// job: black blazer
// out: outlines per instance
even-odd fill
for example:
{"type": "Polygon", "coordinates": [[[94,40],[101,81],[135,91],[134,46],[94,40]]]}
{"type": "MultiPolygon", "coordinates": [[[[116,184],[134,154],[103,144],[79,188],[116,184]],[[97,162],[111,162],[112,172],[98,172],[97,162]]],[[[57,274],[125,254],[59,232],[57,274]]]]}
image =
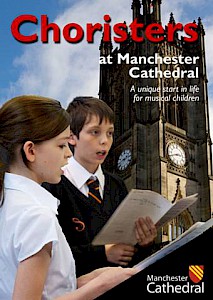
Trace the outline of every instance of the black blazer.
{"type": "Polygon", "coordinates": [[[108,172],[104,171],[105,179],[105,184],[102,205],[96,202],[92,203],[89,203],[88,198],[83,194],[63,175],[59,184],[50,184],[44,183],[43,186],[53,194],[57,198],[61,201],[58,210],[58,219],[63,231],[70,246],[76,263],[76,272],[77,276],[87,273],[97,268],[112,265],[107,261],[105,253],[105,246],[92,246],[91,242],[95,236],[100,230],[127,194],[127,189],[123,181],[117,176],[108,172]]]}

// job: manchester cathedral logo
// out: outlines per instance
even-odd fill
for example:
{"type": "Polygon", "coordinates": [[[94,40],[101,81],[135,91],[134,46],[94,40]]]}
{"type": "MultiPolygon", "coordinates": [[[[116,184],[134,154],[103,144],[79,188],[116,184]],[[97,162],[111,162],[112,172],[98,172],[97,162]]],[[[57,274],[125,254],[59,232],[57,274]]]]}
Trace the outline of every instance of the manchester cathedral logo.
{"type": "Polygon", "coordinates": [[[204,266],[202,265],[190,265],[189,268],[189,277],[193,283],[198,283],[203,279],[204,271],[204,266]]]}
{"type": "Polygon", "coordinates": [[[153,293],[174,294],[204,294],[205,292],[205,286],[203,278],[204,278],[204,265],[189,265],[188,268],[188,274],[184,275],[167,275],[159,276],[151,275],[147,275],[147,289],[148,293],[155,294],[153,293]]]}

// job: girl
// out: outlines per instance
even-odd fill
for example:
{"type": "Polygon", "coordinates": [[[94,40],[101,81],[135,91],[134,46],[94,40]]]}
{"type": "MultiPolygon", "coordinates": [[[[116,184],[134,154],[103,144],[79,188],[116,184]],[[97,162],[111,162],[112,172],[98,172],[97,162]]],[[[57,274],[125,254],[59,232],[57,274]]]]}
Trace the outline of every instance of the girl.
{"type": "Polygon", "coordinates": [[[71,155],[68,145],[68,141],[70,137],[69,116],[58,101],[43,97],[27,95],[14,98],[6,102],[0,109],[0,193],[1,197],[0,222],[0,299],[9,300],[38,300],[43,299],[72,300],[86,300],[94,299],[113,287],[136,273],[136,270],[128,268],[101,268],[76,279],[75,270],[75,263],[70,249],[59,225],[56,217],[58,202],[51,194],[41,187],[42,182],[57,183],[61,180],[62,169],[71,155]]]}

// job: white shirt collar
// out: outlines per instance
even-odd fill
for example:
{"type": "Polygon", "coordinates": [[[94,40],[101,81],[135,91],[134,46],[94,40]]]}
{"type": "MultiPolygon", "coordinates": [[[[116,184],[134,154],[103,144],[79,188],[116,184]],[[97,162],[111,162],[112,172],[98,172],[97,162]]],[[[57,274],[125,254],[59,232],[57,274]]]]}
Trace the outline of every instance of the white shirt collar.
{"type": "Polygon", "coordinates": [[[87,180],[91,177],[96,177],[99,181],[100,186],[103,191],[104,188],[104,175],[100,164],[96,172],[93,174],[87,171],[82,165],[77,162],[73,156],[69,159],[69,160],[68,164],[63,168],[64,172],[64,175],[80,190],[87,180]]]}
{"type": "Polygon", "coordinates": [[[4,188],[7,189],[13,189],[18,190],[30,195],[31,199],[37,203],[41,204],[42,206],[46,206],[50,208],[56,215],[59,202],[58,204],[58,199],[56,198],[49,192],[37,183],[29,178],[11,173],[5,173],[4,182],[4,188]]]}

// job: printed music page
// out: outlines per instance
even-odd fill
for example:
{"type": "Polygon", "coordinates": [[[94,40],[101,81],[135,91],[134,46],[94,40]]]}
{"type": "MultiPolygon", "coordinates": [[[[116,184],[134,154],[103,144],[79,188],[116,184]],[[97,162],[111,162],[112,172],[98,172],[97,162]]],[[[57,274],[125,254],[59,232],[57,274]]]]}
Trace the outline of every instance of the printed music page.
{"type": "Polygon", "coordinates": [[[176,239],[161,249],[145,259],[133,267],[138,269],[138,271],[144,270],[146,268],[150,265],[154,263],[167,255],[172,252],[186,244],[199,236],[207,230],[211,228],[213,225],[213,217],[205,222],[198,222],[193,225],[176,239]]]}
{"type": "Polygon", "coordinates": [[[192,195],[182,199],[178,200],[176,204],[173,204],[168,200],[161,195],[157,193],[150,190],[144,190],[132,189],[127,196],[119,206],[111,217],[105,225],[94,239],[92,243],[94,245],[101,245],[115,243],[127,243],[132,245],[136,244],[136,240],[134,232],[135,222],[139,217],[145,217],[149,216],[151,218],[158,228],[163,226],[166,223],[178,215],[194,203],[196,202],[197,198],[197,194],[192,195]]]}

